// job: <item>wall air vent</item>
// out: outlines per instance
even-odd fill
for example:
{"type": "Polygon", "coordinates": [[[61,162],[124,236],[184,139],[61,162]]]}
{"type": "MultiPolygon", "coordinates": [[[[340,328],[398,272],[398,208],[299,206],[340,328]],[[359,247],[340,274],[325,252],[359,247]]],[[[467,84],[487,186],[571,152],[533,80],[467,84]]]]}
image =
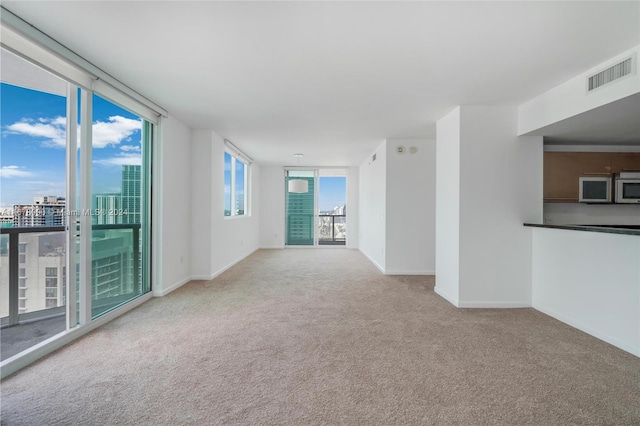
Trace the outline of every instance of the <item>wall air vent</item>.
{"type": "Polygon", "coordinates": [[[623,77],[630,75],[634,73],[634,64],[633,57],[628,57],[622,61],[587,78],[587,92],[591,92],[603,86],[613,82],[623,77]]]}

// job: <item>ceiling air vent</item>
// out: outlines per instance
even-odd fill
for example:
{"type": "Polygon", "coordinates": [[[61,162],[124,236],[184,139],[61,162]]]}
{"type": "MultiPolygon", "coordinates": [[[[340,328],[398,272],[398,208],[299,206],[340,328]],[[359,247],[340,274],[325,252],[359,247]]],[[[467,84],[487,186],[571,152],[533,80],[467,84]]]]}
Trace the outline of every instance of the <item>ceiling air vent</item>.
{"type": "Polygon", "coordinates": [[[633,73],[633,57],[629,57],[624,60],[612,66],[589,77],[588,80],[587,92],[590,92],[594,90],[633,73]]]}

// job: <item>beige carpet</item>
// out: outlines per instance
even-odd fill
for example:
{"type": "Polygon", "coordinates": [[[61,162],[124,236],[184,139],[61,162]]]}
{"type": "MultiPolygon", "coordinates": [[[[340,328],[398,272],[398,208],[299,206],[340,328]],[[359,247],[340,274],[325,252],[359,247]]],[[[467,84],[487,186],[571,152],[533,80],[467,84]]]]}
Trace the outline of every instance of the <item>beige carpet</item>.
{"type": "Polygon", "coordinates": [[[2,423],[9,425],[102,425],[263,424],[372,425],[419,424],[503,425],[640,424],[640,359],[530,309],[476,310],[456,309],[434,293],[432,277],[383,277],[358,251],[339,249],[301,249],[258,252],[211,282],[191,282],[166,297],[153,300],[2,382],[2,423]]]}

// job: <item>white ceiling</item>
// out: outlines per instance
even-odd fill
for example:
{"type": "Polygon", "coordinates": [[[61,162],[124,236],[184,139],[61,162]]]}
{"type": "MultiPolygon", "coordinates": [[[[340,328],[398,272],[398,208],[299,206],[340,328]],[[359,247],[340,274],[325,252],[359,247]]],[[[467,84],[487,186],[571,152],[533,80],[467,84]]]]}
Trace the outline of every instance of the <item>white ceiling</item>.
{"type": "Polygon", "coordinates": [[[458,104],[517,105],[640,43],[640,2],[310,2],[24,2],[3,0],[3,6],[163,107],[192,129],[211,129],[229,139],[261,164],[295,164],[294,153],[305,153],[300,165],[358,165],[384,138],[435,137],[435,122],[458,104]]]}

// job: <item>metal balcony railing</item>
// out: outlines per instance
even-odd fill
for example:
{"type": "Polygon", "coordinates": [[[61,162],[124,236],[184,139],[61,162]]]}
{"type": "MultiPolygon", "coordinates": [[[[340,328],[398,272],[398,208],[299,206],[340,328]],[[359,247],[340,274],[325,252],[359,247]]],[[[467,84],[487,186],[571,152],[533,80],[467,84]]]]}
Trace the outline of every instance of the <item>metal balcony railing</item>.
{"type": "Polygon", "coordinates": [[[346,215],[328,215],[324,214],[319,216],[318,240],[320,244],[324,243],[337,244],[345,244],[346,240],[346,215]]]}

